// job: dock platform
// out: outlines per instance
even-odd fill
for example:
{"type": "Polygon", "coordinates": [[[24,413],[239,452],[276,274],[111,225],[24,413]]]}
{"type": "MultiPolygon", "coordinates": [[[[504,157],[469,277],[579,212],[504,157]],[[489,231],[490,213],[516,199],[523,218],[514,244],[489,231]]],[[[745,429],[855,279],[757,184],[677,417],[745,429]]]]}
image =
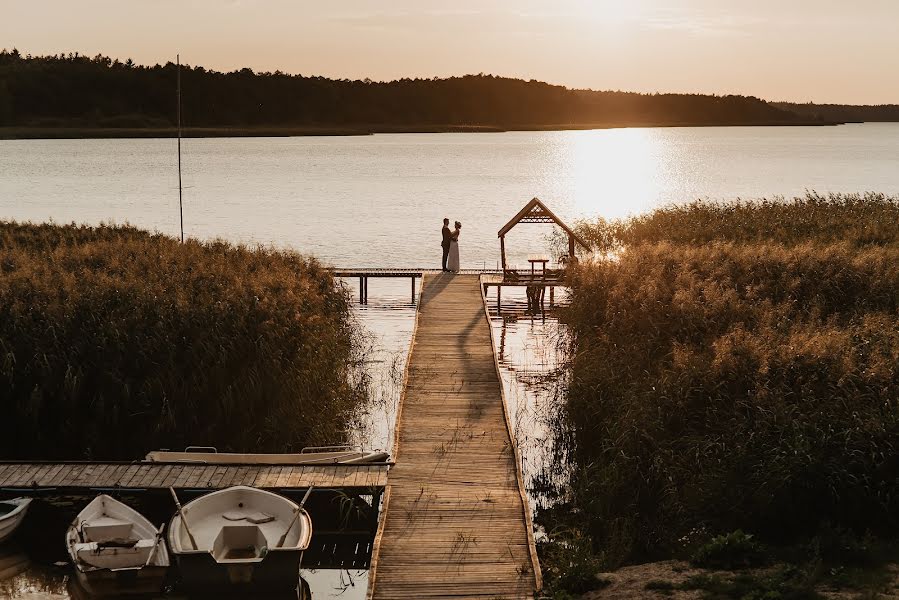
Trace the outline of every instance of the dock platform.
{"type": "Polygon", "coordinates": [[[531,598],[542,585],[530,514],[519,470],[520,461],[510,426],[479,275],[425,274],[397,420],[397,432],[379,530],[374,544],[368,593],[368,599],[435,598],[531,598]]]}
{"type": "Polygon", "coordinates": [[[344,490],[350,493],[367,494],[385,487],[389,465],[249,465],[168,463],[158,462],[80,462],[0,462],[0,491],[9,492],[20,491],[32,493],[46,491],[92,492],[114,489],[131,490],[168,489],[214,490],[236,485],[244,485],[282,491],[307,488],[344,490]]]}

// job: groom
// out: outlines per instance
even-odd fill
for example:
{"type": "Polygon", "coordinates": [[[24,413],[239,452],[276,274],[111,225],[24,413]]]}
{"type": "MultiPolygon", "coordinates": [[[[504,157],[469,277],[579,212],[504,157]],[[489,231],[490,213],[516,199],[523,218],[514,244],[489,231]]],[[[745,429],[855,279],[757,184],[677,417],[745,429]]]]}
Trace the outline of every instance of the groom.
{"type": "Polygon", "coordinates": [[[443,218],[442,241],[441,245],[443,250],[442,259],[442,269],[444,272],[448,271],[447,264],[452,233],[449,227],[449,218],[443,218]]]}

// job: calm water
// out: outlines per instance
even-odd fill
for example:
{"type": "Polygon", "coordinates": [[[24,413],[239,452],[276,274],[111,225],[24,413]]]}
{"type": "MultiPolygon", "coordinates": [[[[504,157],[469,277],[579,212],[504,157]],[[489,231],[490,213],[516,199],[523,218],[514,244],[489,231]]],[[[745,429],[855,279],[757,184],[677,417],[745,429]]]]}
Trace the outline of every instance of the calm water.
{"type": "MultiPolygon", "coordinates": [[[[463,221],[462,266],[495,265],[498,258],[497,230],[533,195],[542,198],[563,218],[593,216],[618,217],[666,203],[705,197],[717,199],[800,194],[805,190],[856,192],[872,190],[899,194],[899,124],[865,124],[835,127],[618,129],[593,131],[378,135],[366,137],[197,139],[184,140],[185,230],[190,236],[294,247],[340,266],[425,266],[439,263],[439,229],[443,216],[463,221]]],[[[175,140],[40,140],[0,141],[0,219],[69,222],[125,222],[175,235],[179,234],[175,140]]],[[[524,246],[544,229],[533,226],[514,231],[508,242],[511,253],[528,253],[524,246]]]]}
{"type": "MultiPolygon", "coordinates": [[[[347,138],[260,138],[184,140],[185,228],[189,236],[291,247],[339,266],[434,266],[439,263],[439,229],[443,216],[463,221],[462,260],[465,267],[494,267],[498,259],[496,232],[532,196],[542,197],[563,219],[600,216],[615,218],[668,203],[702,198],[723,199],[801,195],[807,188],[823,192],[899,191],[899,124],[869,124],[824,128],[686,128],[490,134],[383,135],[347,138]]],[[[88,223],[125,222],[174,235],[179,234],[175,142],[171,140],[0,141],[0,219],[88,223]]],[[[551,315],[526,315],[523,295],[506,290],[502,314],[491,305],[491,324],[532,508],[546,503],[546,477],[563,478],[553,447],[554,387],[562,358],[556,342],[566,331],[551,315]]],[[[374,448],[391,448],[395,413],[414,319],[408,280],[372,280],[369,285],[370,303],[355,311],[373,346],[367,362],[373,400],[349,434],[352,441],[374,448]]],[[[30,599],[67,597],[67,570],[7,547],[0,552],[21,568],[6,570],[0,596],[30,599]]],[[[314,598],[363,598],[368,580],[365,571],[307,571],[314,598]]],[[[512,261],[545,247],[546,226],[522,226],[507,238],[512,261]]]]}

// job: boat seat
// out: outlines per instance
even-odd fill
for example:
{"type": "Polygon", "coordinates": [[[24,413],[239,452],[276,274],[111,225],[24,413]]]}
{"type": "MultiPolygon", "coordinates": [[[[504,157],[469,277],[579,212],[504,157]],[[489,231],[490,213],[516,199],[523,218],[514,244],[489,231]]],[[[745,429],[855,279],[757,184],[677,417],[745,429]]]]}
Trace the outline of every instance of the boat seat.
{"type": "Polygon", "coordinates": [[[229,521],[246,521],[253,524],[258,524],[267,523],[275,520],[275,517],[266,513],[260,512],[254,512],[250,513],[241,511],[231,511],[223,513],[223,518],[229,521]]]}
{"type": "Polygon", "coordinates": [[[84,542],[108,542],[116,540],[128,540],[132,538],[132,533],[133,523],[110,517],[105,516],[83,522],[81,526],[82,538],[84,542]]]}
{"type": "Polygon", "coordinates": [[[158,542],[154,539],[144,539],[140,540],[134,540],[132,544],[127,546],[119,545],[110,545],[94,542],[77,543],[73,545],[74,552],[80,562],[95,568],[106,568],[110,569],[139,567],[144,565],[148,559],[153,548],[158,542]]]}
{"type": "Polygon", "coordinates": [[[244,562],[260,562],[266,555],[268,551],[266,537],[257,525],[228,525],[222,527],[213,544],[212,553],[214,560],[219,563],[244,562]]]}

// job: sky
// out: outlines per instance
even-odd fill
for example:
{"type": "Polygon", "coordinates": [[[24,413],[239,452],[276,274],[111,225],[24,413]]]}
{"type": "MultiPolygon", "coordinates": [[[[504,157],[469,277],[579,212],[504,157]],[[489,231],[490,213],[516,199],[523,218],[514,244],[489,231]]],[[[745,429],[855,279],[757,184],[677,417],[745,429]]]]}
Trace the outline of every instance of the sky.
{"type": "Polygon", "coordinates": [[[899,103],[899,0],[553,0],[458,0],[439,2],[432,0],[143,0],[0,0],[0,46],[35,54],[79,52],[93,56],[98,53],[143,64],[165,63],[181,53],[182,62],[226,71],[241,68],[343,78],[380,80],[485,73],[545,81],[577,88],[754,95],[770,100],[871,104],[899,103]]]}

